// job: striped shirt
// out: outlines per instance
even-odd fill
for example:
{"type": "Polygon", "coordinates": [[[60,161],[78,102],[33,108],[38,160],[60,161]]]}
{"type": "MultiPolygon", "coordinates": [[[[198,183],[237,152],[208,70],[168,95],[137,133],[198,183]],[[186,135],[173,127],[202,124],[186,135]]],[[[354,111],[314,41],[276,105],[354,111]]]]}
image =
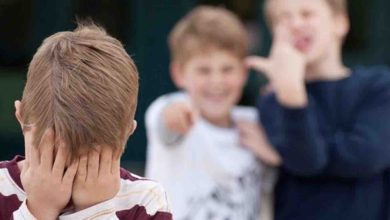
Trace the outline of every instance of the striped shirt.
{"type": "MultiPolygon", "coordinates": [[[[119,191],[114,198],[78,212],[68,212],[65,210],[59,217],[60,220],[74,220],[78,219],[93,220],[109,219],[112,220],[120,219],[127,220],[133,219],[140,220],[171,220],[172,216],[169,210],[166,195],[164,189],[156,182],[139,177],[121,168],[121,186],[119,191]]],[[[21,184],[20,173],[17,163],[25,158],[17,155],[13,160],[9,161],[0,162],[0,220],[23,220],[27,219],[36,220],[29,211],[26,205],[26,195],[21,184]]]]}

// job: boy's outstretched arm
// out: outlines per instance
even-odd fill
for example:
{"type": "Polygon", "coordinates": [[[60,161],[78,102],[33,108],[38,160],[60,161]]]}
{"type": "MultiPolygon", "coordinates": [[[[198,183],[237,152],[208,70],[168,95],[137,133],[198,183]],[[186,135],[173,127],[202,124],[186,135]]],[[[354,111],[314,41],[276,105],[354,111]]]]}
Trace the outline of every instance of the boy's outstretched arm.
{"type": "MultiPolygon", "coordinates": [[[[64,168],[68,157],[68,152],[64,146],[59,146],[54,158],[55,149],[54,142],[54,134],[52,130],[48,129],[43,136],[38,147],[32,146],[32,142],[26,142],[26,159],[23,165],[21,176],[22,184],[26,193],[26,201],[24,201],[19,209],[13,213],[14,220],[28,219],[51,220],[57,219],[60,213],[68,203],[71,196],[73,180],[77,169],[77,162],[72,163],[68,168],[64,168]]],[[[35,128],[24,133],[27,141],[32,140],[32,136],[35,128]]]]}
{"type": "Polygon", "coordinates": [[[173,132],[183,136],[187,133],[194,123],[194,122],[196,115],[195,111],[192,108],[189,103],[185,102],[172,102],[174,103],[169,103],[163,110],[161,114],[161,121],[167,129],[173,132]]]}
{"type": "Polygon", "coordinates": [[[165,95],[159,98],[151,104],[146,113],[145,121],[148,133],[148,139],[152,138],[157,139],[167,146],[175,144],[179,142],[182,138],[190,130],[198,116],[197,112],[194,109],[185,97],[184,93],[177,93],[173,94],[165,95]]]}

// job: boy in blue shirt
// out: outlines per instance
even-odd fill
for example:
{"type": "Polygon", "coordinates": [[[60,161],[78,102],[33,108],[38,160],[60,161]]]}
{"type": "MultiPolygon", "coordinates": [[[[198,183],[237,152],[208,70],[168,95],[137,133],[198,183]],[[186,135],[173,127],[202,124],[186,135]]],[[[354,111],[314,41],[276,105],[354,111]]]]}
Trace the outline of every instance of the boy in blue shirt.
{"type": "Polygon", "coordinates": [[[274,35],[270,58],[251,57],[247,59],[247,65],[266,74],[273,89],[272,93],[263,98],[259,106],[261,114],[261,121],[265,129],[269,140],[281,156],[283,162],[275,194],[275,220],[312,219],[332,220],[336,219],[371,220],[390,219],[389,210],[389,179],[390,152],[388,139],[390,135],[390,72],[386,67],[354,68],[350,69],[341,62],[342,43],[349,29],[346,1],[338,0],[267,0],[266,11],[271,29],[274,35]]]}

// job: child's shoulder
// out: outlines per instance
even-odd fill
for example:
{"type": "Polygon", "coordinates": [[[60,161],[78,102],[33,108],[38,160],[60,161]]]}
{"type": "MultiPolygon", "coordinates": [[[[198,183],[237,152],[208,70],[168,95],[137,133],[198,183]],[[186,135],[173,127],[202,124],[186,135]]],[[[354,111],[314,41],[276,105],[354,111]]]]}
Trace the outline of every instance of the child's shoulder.
{"type": "Polygon", "coordinates": [[[4,171],[2,172],[7,172],[12,177],[19,176],[20,172],[18,166],[18,162],[19,162],[25,159],[23,158],[25,157],[17,155],[11,160],[0,161],[0,170],[4,171]]]}
{"type": "Polygon", "coordinates": [[[168,213],[170,212],[166,193],[164,189],[161,184],[157,182],[134,174],[129,171],[122,168],[120,172],[121,180],[121,186],[119,192],[116,197],[121,199],[119,200],[133,203],[130,205],[144,207],[149,215],[153,215],[158,212],[164,212],[168,213]]]}
{"type": "Polygon", "coordinates": [[[0,161],[0,169],[2,168],[6,168],[16,165],[18,161],[23,160],[24,158],[20,156],[15,156],[12,160],[8,160],[0,161]]]}
{"type": "MultiPolygon", "coordinates": [[[[20,179],[20,171],[17,165],[18,162],[24,159],[23,157],[19,156],[15,156],[14,159],[6,161],[0,161],[0,204],[8,203],[8,209],[16,210],[22,202],[25,197],[20,179]]],[[[0,210],[0,212],[3,211],[5,210],[0,210]]]]}
{"type": "Polygon", "coordinates": [[[387,66],[379,65],[374,66],[358,66],[352,69],[352,76],[350,80],[351,85],[358,88],[363,91],[367,95],[373,95],[377,96],[379,94],[383,92],[387,93],[390,92],[390,70],[387,66]]]}
{"type": "Polygon", "coordinates": [[[123,183],[123,187],[127,188],[132,190],[136,188],[140,190],[145,192],[150,191],[153,189],[155,189],[160,192],[165,194],[164,190],[161,185],[157,182],[153,180],[143,177],[137,175],[132,173],[129,171],[123,168],[121,168],[120,172],[120,176],[123,183]]]}
{"type": "Polygon", "coordinates": [[[357,66],[353,68],[352,69],[352,78],[359,79],[359,81],[365,81],[368,83],[376,82],[380,81],[388,83],[390,80],[390,68],[386,66],[382,65],[376,65],[372,66],[357,66]]]}

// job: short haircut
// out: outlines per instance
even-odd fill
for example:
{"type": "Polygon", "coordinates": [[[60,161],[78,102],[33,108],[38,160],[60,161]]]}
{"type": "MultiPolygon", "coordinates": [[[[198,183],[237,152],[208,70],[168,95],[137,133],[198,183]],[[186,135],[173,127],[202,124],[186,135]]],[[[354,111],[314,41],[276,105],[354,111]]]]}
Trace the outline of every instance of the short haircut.
{"type": "Polygon", "coordinates": [[[224,8],[209,6],[198,6],[178,22],[170,33],[168,41],[172,60],[182,64],[194,55],[210,50],[208,48],[226,50],[241,58],[246,57],[248,50],[248,35],[244,26],[236,15],[224,8]]]}
{"type": "MultiPolygon", "coordinates": [[[[324,0],[329,6],[331,10],[334,14],[348,14],[348,5],[347,0],[324,0]]],[[[265,0],[264,7],[264,11],[268,25],[270,25],[272,20],[270,14],[270,2],[274,1],[272,0],[265,0]]]]}
{"type": "Polygon", "coordinates": [[[46,38],[34,56],[29,66],[26,83],[23,94],[21,107],[22,123],[27,124],[33,124],[36,132],[36,138],[32,141],[36,147],[47,128],[52,128],[55,133],[56,141],[61,140],[69,149],[73,158],[83,150],[88,150],[97,146],[109,146],[123,150],[128,137],[128,133],[132,126],[137,104],[139,82],[137,69],[134,63],[118,40],[108,35],[103,28],[93,24],[79,25],[74,31],[60,32],[46,38]]]}

